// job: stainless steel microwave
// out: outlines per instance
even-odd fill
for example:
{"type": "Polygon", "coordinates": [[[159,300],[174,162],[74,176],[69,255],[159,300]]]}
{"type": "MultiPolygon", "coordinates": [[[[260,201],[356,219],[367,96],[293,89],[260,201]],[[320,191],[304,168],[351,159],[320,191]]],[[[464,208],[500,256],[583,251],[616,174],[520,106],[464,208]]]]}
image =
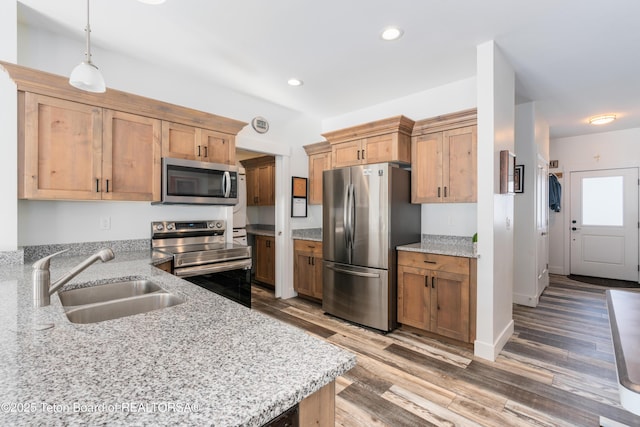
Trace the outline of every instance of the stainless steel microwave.
{"type": "Polygon", "coordinates": [[[238,203],[238,175],[237,166],[164,157],[162,161],[162,204],[191,204],[214,205],[234,205],[238,203]]]}

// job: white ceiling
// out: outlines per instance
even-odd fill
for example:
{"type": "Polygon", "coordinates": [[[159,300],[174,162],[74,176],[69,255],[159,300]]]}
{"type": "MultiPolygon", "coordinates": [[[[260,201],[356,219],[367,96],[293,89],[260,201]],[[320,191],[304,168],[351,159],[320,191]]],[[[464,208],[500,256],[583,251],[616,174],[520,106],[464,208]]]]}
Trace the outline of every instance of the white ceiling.
{"type": "MultiPolygon", "coordinates": [[[[160,6],[145,5],[135,0],[91,0],[92,43],[97,46],[175,68],[184,68],[203,75],[220,84],[322,118],[327,118],[476,75],[476,45],[494,39],[517,71],[517,101],[534,100],[550,125],[552,138],[636,127],[640,124],[640,0],[373,0],[168,0],[160,6]],[[616,113],[620,119],[605,128],[586,125],[587,117],[603,113],[616,113]],[[404,37],[394,42],[381,41],[379,32],[389,24],[404,28],[404,37]],[[304,85],[298,88],[288,87],[286,80],[294,76],[304,80],[304,85]]],[[[18,10],[20,22],[83,40],[86,17],[86,1],[82,0],[18,0],[18,10]]],[[[99,67],[101,58],[94,56],[94,61],[99,67]]]]}

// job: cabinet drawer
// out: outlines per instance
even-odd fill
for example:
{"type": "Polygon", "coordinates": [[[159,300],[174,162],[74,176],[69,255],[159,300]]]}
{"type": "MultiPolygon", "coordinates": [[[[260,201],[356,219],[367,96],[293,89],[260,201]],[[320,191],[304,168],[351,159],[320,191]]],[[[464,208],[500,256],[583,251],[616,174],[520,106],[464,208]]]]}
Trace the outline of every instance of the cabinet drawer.
{"type": "Polygon", "coordinates": [[[398,251],[398,264],[401,265],[419,268],[423,268],[436,271],[443,271],[468,275],[469,273],[469,258],[453,256],[424,253],[403,251],[398,251]]]}
{"type": "Polygon", "coordinates": [[[294,239],[294,251],[307,252],[311,252],[317,256],[322,257],[322,242],[307,240],[294,239]]]}

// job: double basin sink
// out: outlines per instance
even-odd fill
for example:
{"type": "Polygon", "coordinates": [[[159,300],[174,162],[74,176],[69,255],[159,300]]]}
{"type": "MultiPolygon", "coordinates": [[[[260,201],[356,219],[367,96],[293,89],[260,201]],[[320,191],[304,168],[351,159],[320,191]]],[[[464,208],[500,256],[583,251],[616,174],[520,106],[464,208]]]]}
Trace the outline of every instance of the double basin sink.
{"type": "Polygon", "coordinates": [[[166,291],[152,281],[144,279],[137,280],[122,280],[94,286],[58,292],[59,297],[69,321],[81,324],[94,323],[153,311],[181,304],[184,300],[166,291]]]}

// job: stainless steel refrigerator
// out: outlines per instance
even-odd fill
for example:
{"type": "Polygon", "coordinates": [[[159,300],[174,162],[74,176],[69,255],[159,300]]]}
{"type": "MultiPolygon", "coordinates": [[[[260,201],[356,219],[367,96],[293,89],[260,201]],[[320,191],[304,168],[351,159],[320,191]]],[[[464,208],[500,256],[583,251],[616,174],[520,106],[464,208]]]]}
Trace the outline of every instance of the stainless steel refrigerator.
{"type": "Polygon", "coordinates": [[[323,311],[355,323],[384,331],[389,331],[397,327],[396,256],[396,246],[421,241],[421,206],[411,204],[410,172],[388,163],[382,163],[330,170],[323,172],[323,311]]]}

